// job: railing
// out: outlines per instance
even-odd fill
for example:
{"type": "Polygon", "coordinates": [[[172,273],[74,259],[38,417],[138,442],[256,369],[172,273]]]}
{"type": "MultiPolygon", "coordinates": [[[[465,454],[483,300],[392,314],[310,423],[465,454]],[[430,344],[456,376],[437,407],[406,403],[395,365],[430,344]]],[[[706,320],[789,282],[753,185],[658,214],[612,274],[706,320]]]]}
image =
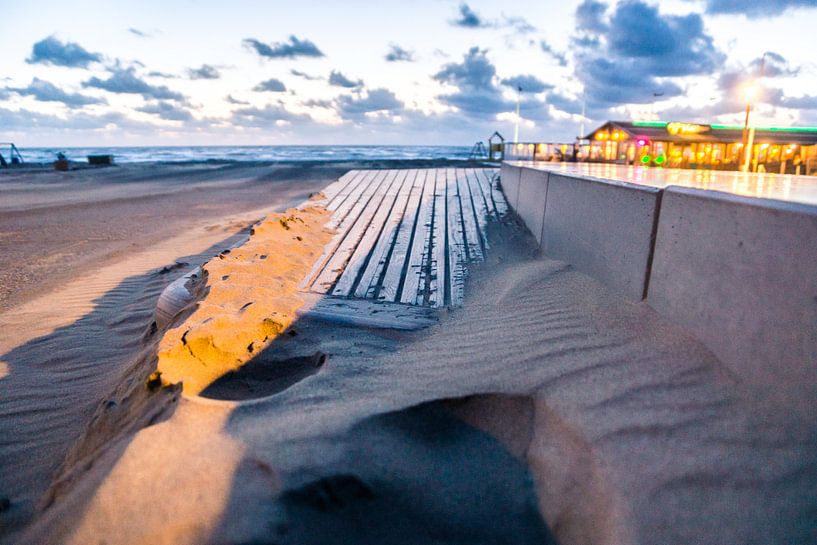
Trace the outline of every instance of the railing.
{"type": "MultiPolygon", "coordinates": [[[[23,158],[15,144],[10,142],[0,142],[0,146],[8,146],[9,150],[9,163],[13,165],[16,164],[23,164],[24,162],[23,158]]],[[[4,157],[0,152],[0,163],[3,163],[3,166],[6,166],[6,162],[4,157]]]]}

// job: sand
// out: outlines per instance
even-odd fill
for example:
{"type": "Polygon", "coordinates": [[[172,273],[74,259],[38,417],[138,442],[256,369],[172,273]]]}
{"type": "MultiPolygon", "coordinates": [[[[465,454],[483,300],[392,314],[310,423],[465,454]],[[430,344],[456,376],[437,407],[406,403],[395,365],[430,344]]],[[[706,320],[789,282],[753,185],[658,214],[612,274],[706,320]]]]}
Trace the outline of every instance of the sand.
{"type": "MultiPolygon", "coordinates": [[[[96,406],[91,423],[67,455],[33,523],[17,543],[548,543],[555,537],[561,543],[805,543],[817,541],[814,524],[817,502],[817,426],[728,372],[700,342],[644,305],[627,302],[563,263],[543,259],[521,224],[511,221],[492,232],[488,263],[471,273],[464,306],[444,313],[439,323],[423,331],[405,332],[351,327],[303,317],[285,326],[235,371],[230,363],[209,386],[188,389],[168,378],[175,368],[171,358],[158,381],[152,378],[164,338],[178,344],[174,329],[199,323],[196,302],[165,329],[150,329],[150,316],[139,316],[142,335],[130,348],[133,360],[110,385],[110,394],[96,406]]],[[[813,400],[788,400],[792,407],[813,404],[813,400]]]]}
{"type": "Polygon", "coordinates": [[[0,500],[9,498],[11,505],[0,513],[0,539],[27,522],[36,503],[103,397],[111,391],[142,347],[142,338],[151,321],[158,295],[168,283],[219,252],[246,239],[250,226],[270,213],[297,204],[348,170],[349,164],[239,164],[131,165],[57,173],[49,169],[0,169],[0,461],[0,500]]]}

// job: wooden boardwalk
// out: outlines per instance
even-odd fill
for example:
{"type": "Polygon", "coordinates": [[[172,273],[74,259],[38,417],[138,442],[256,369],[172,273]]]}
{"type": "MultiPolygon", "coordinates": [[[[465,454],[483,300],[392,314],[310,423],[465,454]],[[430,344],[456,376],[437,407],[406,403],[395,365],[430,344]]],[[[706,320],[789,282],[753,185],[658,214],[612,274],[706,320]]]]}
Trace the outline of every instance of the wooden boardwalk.
{"type": "Polygon", "coordinates": [[[403,308],[407,305],[430,308],[461,305],[469,264],[482,261],[488,248],[487,229],[489,222],[496,221],[509,212],[506,201],[496,182],[497,169],[444,168],[439,169],[365,170],[350,171],[323,191],[326,199],[323,203],[332,213],[329,225],[337,232],[300,287],[305,291],[323,295],[323,308],[331,300],[333,310],[344,306],[347,316],[361,313],[360,303],[342,302],[354,299],[380,303],[379,308],[403,308]]]}

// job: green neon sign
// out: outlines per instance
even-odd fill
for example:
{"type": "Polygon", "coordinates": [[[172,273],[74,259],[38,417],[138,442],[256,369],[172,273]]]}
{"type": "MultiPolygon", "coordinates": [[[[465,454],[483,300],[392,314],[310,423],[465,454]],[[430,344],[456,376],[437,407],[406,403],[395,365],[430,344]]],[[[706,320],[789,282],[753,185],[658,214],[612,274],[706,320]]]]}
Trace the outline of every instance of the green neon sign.
{"type": "MultiPolygon", "coordinates": [[[[753,127],[757,131],[786,132],[812,132],[817,133],[817,127],[753,127]]],[[[713,124],[710,128],[715,129],[738,130],[743,130],[745,126],[739,125],[717,125],[713,124]]]]}

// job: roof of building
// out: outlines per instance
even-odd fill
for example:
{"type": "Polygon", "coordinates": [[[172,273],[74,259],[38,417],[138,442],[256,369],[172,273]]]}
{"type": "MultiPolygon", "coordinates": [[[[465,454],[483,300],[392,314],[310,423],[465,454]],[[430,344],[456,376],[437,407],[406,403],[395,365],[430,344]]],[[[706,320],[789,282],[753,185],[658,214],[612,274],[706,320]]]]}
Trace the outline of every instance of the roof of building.
{"type": "MultiPolygon", "coordinates": [[[[743,127],[734,125],[710,124],[712,125],[677,122],[638,121],[608,121],[589,134],[591,139],[597,132],[605,130],[609,133],[616,130],[626,133],[627,137],[620,140],[643,137],[651,140],[684,143],[702,142],[721,143],[734,143],[742,141],[743,127]]],[[[817,144],[817,127],[755,127],[755,143],[769,143],[811,145],[817,144]]]]}

